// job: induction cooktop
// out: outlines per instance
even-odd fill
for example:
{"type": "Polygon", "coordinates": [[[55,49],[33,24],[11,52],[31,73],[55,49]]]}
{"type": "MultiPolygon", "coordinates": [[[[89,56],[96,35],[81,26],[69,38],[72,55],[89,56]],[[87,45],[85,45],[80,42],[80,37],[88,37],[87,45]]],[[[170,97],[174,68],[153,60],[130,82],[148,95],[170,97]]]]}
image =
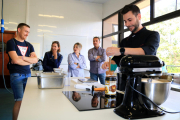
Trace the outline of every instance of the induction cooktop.
{"type": "Polygon", "coordinates": [[[80,111],[98,110],[105,109],[111,109],[116,107],[117,105],[116,100],[116,96],[106,96],[104,92],[96,92],[92,93],[89,91],[63,91],[63,93],[74,106],[80,111]]]}

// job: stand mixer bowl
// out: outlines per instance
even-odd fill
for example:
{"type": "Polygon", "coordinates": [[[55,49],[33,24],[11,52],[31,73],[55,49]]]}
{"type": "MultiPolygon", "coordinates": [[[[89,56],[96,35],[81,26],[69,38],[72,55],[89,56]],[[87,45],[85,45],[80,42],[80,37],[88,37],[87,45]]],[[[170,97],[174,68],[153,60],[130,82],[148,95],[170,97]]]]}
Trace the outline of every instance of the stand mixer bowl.
{"type": "MultiPolygon", "coordinates": [[[[142,93],[144,94],[151,100],[159,106],[160,105],[165,102],[168,97],[171,86],[171,81],[170,81],[166,79],[155,79],[147,78],[143,78],[141,79],[142,87],[142,93]]],[[[150,101],[143,97],[143,99],[148,108],[152,110],[157,110],[157,107],[153,105],[150,101]]]]}

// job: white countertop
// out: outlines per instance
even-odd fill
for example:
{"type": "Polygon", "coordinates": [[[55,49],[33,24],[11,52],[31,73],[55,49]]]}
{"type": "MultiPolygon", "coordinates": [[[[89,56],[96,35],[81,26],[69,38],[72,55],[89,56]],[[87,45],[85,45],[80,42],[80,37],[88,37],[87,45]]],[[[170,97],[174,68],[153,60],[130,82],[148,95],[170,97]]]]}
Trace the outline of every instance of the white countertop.
{"type": "Polygon", "coordinates": [[[31,70],[31,77],[36,77],[37,76],[36,73],[42,73],[44,71],[35,71],[31,70]]]}
{"type": "MultiPolygon", "coordinates": [[[[124,119],[120,117],[113,112],[113,107],[112,109],[108,109],[87,111],[78,111],[74,105],[70,102],[62,92],[63,91],[76,91],[80,89],[76,89],[73,87],[74,83],[75,82],[71,82],[71,86],[66,86],[62,89],[38,89],[37,82],[37,78],[35,77],[30,77],[32,78],[28,78],[28,79],[21,106],[18,118],[18,120],[73,120],[71,119],[78,120],[124,120],[124,119]]],[[[164,116],[151,118],[141,119],[142,120],[180,120],[180,114],[167,114],[167,112],[164,116]]],[[[170,105],[168,105],[172,108],[170,109],[165,106],[161,106],[166,109],[167,110],[175,111],[171,109],[174,107],[170,105]]],[[[178,95],[180,95],[179,92],[178,95]]]]}

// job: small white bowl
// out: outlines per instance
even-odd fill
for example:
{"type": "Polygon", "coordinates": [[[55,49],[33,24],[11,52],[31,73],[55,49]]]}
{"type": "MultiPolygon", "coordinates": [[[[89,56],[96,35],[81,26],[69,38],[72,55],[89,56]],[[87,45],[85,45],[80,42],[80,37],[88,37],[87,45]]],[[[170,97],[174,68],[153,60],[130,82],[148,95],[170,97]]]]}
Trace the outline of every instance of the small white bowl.
{"type": "Polygon", "coordinates": [[[62,68],[53,68],[54,72],[59,73],[63,72],[62,71],[62,68]]]}

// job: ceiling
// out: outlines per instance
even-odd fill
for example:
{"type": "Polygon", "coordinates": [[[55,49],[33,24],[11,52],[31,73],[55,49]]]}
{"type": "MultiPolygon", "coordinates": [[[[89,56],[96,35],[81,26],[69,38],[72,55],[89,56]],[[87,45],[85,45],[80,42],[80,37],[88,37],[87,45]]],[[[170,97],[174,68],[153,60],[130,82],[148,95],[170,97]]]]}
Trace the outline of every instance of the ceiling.
{"type": "Polygon", "coordinates": [[[87,2],[96,3],[103,4],[107,2],[109,0],[75,0],[78,1],[82,1],[87,2]]]}

